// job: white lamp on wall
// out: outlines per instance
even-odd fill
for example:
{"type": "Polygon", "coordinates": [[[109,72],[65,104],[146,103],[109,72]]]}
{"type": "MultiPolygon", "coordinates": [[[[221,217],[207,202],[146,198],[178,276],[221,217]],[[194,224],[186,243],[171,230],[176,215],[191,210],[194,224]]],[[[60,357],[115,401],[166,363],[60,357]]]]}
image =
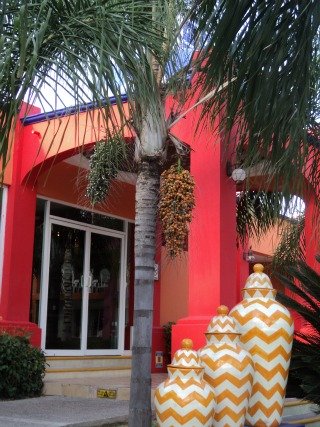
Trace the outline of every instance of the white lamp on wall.
{"type": "Polygon", "coordinates": [[[252,251],[251,246],[249,250],[247,251],[249,252],[244,252],[243,255],[243,259],[248,262],[251,263],[255,262],[256,258],[252,251]]]}
{"type": "Polygon", "coordinates": [[[231,162],[227,161],[226,166],[226,172],[227,176],[232,178],[233,181],[237,183],[242,182],[246,179],[246,173],[244,169],[236,165],[232,165],[231,162]]]}

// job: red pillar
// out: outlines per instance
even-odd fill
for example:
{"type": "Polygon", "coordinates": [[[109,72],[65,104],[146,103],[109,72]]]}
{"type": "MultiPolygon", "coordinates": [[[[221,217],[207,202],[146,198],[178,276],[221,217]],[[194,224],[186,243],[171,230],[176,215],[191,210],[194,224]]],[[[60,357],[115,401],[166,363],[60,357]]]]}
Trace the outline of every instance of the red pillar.
{"type": "Polygon", "coordinates": [[[195,180],[196,186],[195,194],[196,202],[192,222],[190,227],[188,253],[189,264],[188,317],[179,320],[173,328],[172,339],[172,352],[180,347],[181,340],[187,337],[193,340],[195,349],[205,344],[204,333],[212,316],[216,314],[217,307],[221,304],[227,305],[231,308],[237,301],[236,276],[236,185],[226,174],[226,162],[227,158],[225,144],[221,144],[220,136],[204,130],[196,139],[192,146],[191,157],[191,172],[195,180]]]}
{"type": "Polygon", "coordinates": [[[34,231],[36,200],[36,192],[30,185],[22,183],[21,169],[23,152],[28,147],[24,147],[23,133],[23,128],[19,122],[15,132],[15,138],[13,152],[13,168],[12,183],[8,189],[7,212],[6,217],[4,250],[2,283],[0,301],[0,330],[5,330],[10,332],[23,331],[31,335],[31,342],[35,345],[40,345],[40,330],[37,325],[29,322],[29,315],[33,254],[34,231]]]}

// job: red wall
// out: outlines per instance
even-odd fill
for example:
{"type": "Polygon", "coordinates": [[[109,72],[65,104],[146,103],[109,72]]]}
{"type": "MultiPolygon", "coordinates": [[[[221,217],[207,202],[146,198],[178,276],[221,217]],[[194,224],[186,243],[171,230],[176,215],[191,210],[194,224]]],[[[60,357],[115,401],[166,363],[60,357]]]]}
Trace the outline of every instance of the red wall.
{"type": "MultiPolygon", "coordinates": [[[[42,173],[37,180],[37,193],[40,195],[69,203],[83,206],[90,210],[90,203],[85,196],[87,181],[86,177],[87,171],[84,169],[80,169],[76,166],[64,162],[60,162],[49,170],[42,173]]],[[[135,192],[135,186],[124,182],[116,181],[111,186],[109,194],[106,201],[101,205],[97,205],[95,209],[124,218],[134,220],[135,192]]]]}

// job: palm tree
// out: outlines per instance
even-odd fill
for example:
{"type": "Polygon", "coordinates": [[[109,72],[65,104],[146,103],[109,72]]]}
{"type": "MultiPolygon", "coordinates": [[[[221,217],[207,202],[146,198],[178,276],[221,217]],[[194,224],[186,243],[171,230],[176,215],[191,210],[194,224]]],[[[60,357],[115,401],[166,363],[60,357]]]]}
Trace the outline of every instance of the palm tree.
{"type": "MultiPolygon", "coordinates": [[[[185,91],[187,67],[181,68],[180,40],[188,17],[197,30],[191,34],[202,53],[198,60],[206,80],[202,83],[206,100],[212,98],[214,102],[207,102],[205,110],[215,114],[224,106],[227,119],[223,122],[229,131],[234,123],[239,123],[240,147],[246,150],[248,164],[268,154],[277,173],[289,158],[289,164],[302,170],[309,152],[305,145],[307,129],[314,124],[318,69],[316,59],[319,16],[319,7],[316,1],[292,2],[288,0],[266,1],[261,0],[240,2],[221,0],[184,1],[180,0],[44,0],[38,3],[25,0],[6,0],[0,15],[1,42],[0,81],[1,104],[0,127],[0,152],[5,166],[13,121],[28,90],[31,99],[35,96],[41,97],[41,88],[45,82],[53,87],[64,86],[69,93],[75,94],[76,104],[86,99],[87,90],[95,103],[103,109],[107,130],[112,124],[112,117],[108,103],[109,93],[115,95],[123,123],[128,123],[120,96],[123,90],[127,93],[131,116],[129,122],[136,136],[135,145],[139,168],[136,192],[135,275],[135,299],[133,360],[130,405],[130,426],[151,426],[150,391],[150,375],[155,231],[159,186],[159,165],[163,160],[170,133],[164,110],[164,98],[171,89],[185,91]]],[[[316,177],[316,168],[310,170],[316,177]]]]}
{"type": "Polygon", "coordinates": [[[121,123],[113,124],[107,98],[111,92],[116,97],[122,123],[132,126],[135,136],[136,157],[139,167],[136,191],[135,274],[135,289],[134,332],[130,409],[130,425],[151,426],[151,410],[150,399],[151,379],[150,375],[155,243],[155,230],[160,178],[160,164],[164,159],[169,136],[164,107],[165,96],[173,86],[177,89],[179,85],[187,86],[180,63],[181,57],[178,53],[179,40],[187,9],[184,2],[169,0],[140,1],[118,0],[43,1],[39,3],[9,0],[4,4],[0,22],[4,56],[0,70],[4,77],[0,82],[0,89],[3,96],[1,120],[0,149],[4,165],[6,164],[11,130],[23,99],[28,91],[31,101],[35,96],[41,98],[41,86],[48,84],[55,88],[63,85],[70,94],[75,94],[75,103],[83,102],[89,90],[91,99],[104,111],[105,125],[110,137],[121,128],[121,123]],[[130,111],[130,122],[124,111],[121,96],[123,89],[127,94],[130,111]],[[180,73],[178,77],[175,72],[179,67],[180,73]]]}

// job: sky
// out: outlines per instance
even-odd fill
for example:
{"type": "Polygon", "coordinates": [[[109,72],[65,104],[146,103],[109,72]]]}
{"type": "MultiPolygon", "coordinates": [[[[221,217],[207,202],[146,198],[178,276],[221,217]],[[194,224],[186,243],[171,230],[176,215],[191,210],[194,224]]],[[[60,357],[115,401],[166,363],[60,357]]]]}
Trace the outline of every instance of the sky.
{"type": "MultiPolygon", "coordinates": [[[[58,91],[58,97],[57,97],[53,88],[48,85],[43,85],[41,92],[41,96],[33,99],[29,100],[29,92],[24,99],[25,102],[31,103],[35,106],[39,107],[41,110],[41,112],[48,112],[68,107],[71,107],[75,105],[75,101],[74,97],[69,94],[66,90],[60,87],[58,91]]],[[[89,96],[83,103],[90,102],[89,96]]]]}

